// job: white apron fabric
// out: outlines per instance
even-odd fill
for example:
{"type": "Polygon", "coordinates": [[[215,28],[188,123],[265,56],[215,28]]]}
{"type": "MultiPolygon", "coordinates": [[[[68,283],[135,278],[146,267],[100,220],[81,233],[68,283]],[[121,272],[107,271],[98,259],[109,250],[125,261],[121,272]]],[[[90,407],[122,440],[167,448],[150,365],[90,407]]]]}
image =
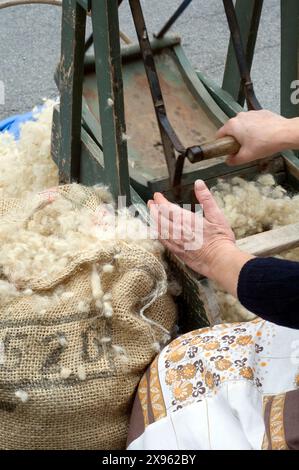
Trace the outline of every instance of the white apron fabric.
{"type": "Polygon", "coordinates": [[[299,443],[299,331],[278,326],[260,319],[256,319],[250,322],[242,323],[224,324],[191,332],[178,338],[168,345],[155,360],[144,376],[140,383],[134,404],[128,440],[128,450],[147,449],[185,449],[282,449],[295,448],[299,443]]]}

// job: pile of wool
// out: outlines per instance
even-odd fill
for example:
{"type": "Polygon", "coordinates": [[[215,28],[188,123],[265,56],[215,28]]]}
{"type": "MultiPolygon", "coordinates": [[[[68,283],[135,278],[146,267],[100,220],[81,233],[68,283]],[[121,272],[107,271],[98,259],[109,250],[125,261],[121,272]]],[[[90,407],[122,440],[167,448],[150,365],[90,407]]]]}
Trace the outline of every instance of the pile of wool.
{"type": "Polygon", "coordinates": [[[58,172],[57,167],[53,161],[50,154],[51,130],[54,101],[47,100],[42,108],[34,108],[33,113],[36,121],[27,121],[21,125],[20,140],[15,140],[13,136],[7,132],[0,134],[0,197],[22,197],[27,193],[44,189],[58,184],[58,172]]]}
{"type": "MultiPolygon", "coordinates": [[[[0,257],[0,301],[2,305],[12,300],[12,298],[24,293],[33,294],[30,290],[26,291],[26,284],[37,278],[41,280],[56,277],[82,253],[88,253],[95,249],[109,249],[119,242],[130,244],[140,247],[154,254],[161,254],[162,246],[158,241],[149,239],[149,229],[140,219],[136,217],[127,209],[115,210],[112,201],[112,197],[106,187],[100,186],[92,188],[96,193],[99,203],[96,212],[88,208],[88,189],[76,184],[65,187],[55,188],[35,194],[28,194],[22,201],[22,207],[9,212],[1,219],[0,228],[0,242],[1,246],[0,257]]],[[[44,310],[46,306],[40,304],[59,300],[61,295],[66,296],[63,286],[53,293],[55,298],[40,298],[39,309],[44,310]]],[[[108,265],[103,268],[106,272],[113,270],[113,265],[108,265]]]]}
{"type": "MultiPolygon", "coordinates": [[[[235,177],[228,181],[219,180],[216,186],[212,188],[212,192],[218,204],[223,211],[234,232],[237,239],[243,238],[247,236],[262,232],[299,221],[299,195],[291,195],[281,186],[276,184],[275,180],[271,174],[263,174],[254,181],[247,181],[239,177],[235,177]]],[[[220,309],[221,318],[225,321],[247,321],[255,317],[254,315],[243,307],[235,298],[223,291],[217,285],[216,293],[220,309]]],[[[293,260],[299,260],[299,248],[284,253],[280,253],[280,257],[293,260]]]]}

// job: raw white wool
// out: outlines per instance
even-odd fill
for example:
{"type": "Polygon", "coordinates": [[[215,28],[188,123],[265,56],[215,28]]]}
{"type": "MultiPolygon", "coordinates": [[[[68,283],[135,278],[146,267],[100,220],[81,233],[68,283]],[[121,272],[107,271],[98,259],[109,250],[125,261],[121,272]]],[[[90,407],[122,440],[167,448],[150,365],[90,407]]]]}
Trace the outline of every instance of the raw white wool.
{"type": "Polygon", "coordinates": [[[108,318],[112,317],[113,313],[113,309],[111,303],[112,302],[105,301],[103,304],[103,309],[104,315],[107,319],[108,318]]]}
{"type": "Polygon", "coordinates": [[[105,293],[103,297],[103,301],[110,301],[112,298],[112,294],[110,292],[106,292],[108,293],[105,293]]]}
{"type": "Polygon", "coordinates": [[[104,266],[103,264],[102,271],[105,273],[112,273],[114,270],[114,266],[111,264],[105,264],[104,266]]]}
{"type": "Polygon", "coordinates": [[[128,356],[124,355],[119,355],[118,357],[120,361],[123,365],[127,365],[129,364],[129,360],[128,356]]]}
{"type": "Polygon", "coordinates": [[[86,370],[84,366],[84,364],[83,366],[82,364],[77,367],[77,374],[80,380],[85,380],[86,378],[86,370]]]}
{"type": "Polygon", "coordinates": [[[29,398],[29,396],[27,392],[23,390],[18,390],[15,392],[15,396],[20,399],[23,403],[27,402],[29,398]]]}
{"type": "Polygon", "coordinates": [[[177,280],[173,279],[168,282],[168,292],[173,296],[179,296],[182,292],[182,287],[177,280]]]}
{"type": "Polygon", "coordinates": [[[3,365],[4,365],[6,357],[5,356],[5,346],[3,341],[0,341],[0,366],[3,365]]]}
{"type": "Polygon", "coordinates": [[[23,294],[27,296],[31,296],[33,293],[32,289],[28,289],[30,288],[26,289],[23,291],[23,294]]]}
{"type": "Polygon", "coordinates": [[[163,340],[163,344],[164,344],[168,343],[171,339],[171,336],[169,334],[165,334],[163,337],[162,342],[163,340]]]}
{"type": "MultiPolygon", "coordinates": [[[[243,238],[250,235],[288,224],[299,222],[299,195],[291,195],[283,188],[275,183],[274,177],[270,174],[265,174],[258,177],[256,181],[247,181],[238,177],[234,177],[229,181],[219,180],[218,183],[212,190],[218,204],[223,211],[234,232],[237,239],[243,238]]],[[[243,307],[235,298],[220,289],[215,287],[223,321],[247,321],[253,319],[254,315],[243,307]]],[[[299,249],[295,249],[281,254],[281,257],[293,260],[299,260],[299,249]]]]}
{"type": "Polygon", "coordinates": [[[91,279],[91,284],[92,294],[94,299],[97,300],[102,298],[104,294],[103,293],[101,285],[101,279],[99,273],[98,273],[96,265],[95,264],[92,266],[91,279]]]}
{"type": "Polygon", "coordinates": [[[256,181],[247,181],[239,177],[232,178],[230,182],[219,180],[218,184],[211,189],[220,207],[224,212],[227,219],[233,229],[237,239],[261,232],[280,226],[293,223],[299,220],[299,195],[292,196],[288,194],[286,190],[280,186],[276,184],[272,174],[261,175],[256,181]]]}
{"type": "Polygon", "coordinates": [[[122,139],[123,141],[127,141],[131,139],[131,137],[125,133],[122,133],[122,139]]]}
{"type": "Polygon", "coordinates": [[[118,345],[112,345],[112,348],[117,355],[126,355],[126,352],[124,348],[118,345]]]}
{"type": "Polygon", "coordinates": [[[99,299],[95,301],[95,305],[98,310],[102,310],[103,306],[103,303],[101,299],[99,299]]]}
{"type": "Polygon", "coordinates": [[[107,344],[111,342],[112,341],[110,337],[102,337],[100,340],[101,343],[103,344],[107,344]]]}
{"type": "Polygon", "coordinates": [[[80,313],[88,313],[90,310],[90,302],[84,301],[85,300],[80,300],[78,304],[77,309],[80,313]]]}
{"type": "Polygon", "coordinates": [[[107,104],[109,107],[113,107],[114,103],[113,99],[112,98],[108,98],[107,100],[107,104]]]}
{"type": "Polygon", "coordinates": [[[152,345],[152,347],[153,351],[159,353],[161,351],[161,347],[159,343],[158,342],[154,342],[152,345]]]}
{"type": "MultiPolygon", "coordinates": [[[[134,244],[153,253],[157,253],[157,244],[143,238],[135,240],[133,232],[139,232],[143,237],[147,237],[147,227],[140,220],[133,218],[129,211],[114,214],[112,225],[95,223],[94,218],[94,213],[85,207],[79,207],[65,198],[62,194],[57,193],[56,197],[50,202],[45,201],[44,196],[23,198],[24,208],[10,212],[3,217],[0,226],[0,241],[1,245],[0,258],[0,264],[4,276],[16,286],[20,287],[37,278],[45,279],[56,276],[61,272],[82,252],[99,248],[113,248],[120,241],[134,244]],[[125,232],[129,226],[131,231],[125,232]]],[[[91,275],[91,282],[94,301],[100,299],[103,295],[99,271],[101,267],[93,267],[91,275]]],[[[111,271],[110,263],[104,263],[106,271],[111,271]]],[[[77,192],[85,191],[78,185],[74,185],[77,192]]],[[[5,294],[11,296],[12,291],[5,294]]],[[[162,250],[160,244],[158,250],[162,250]]],[[[79,309],[83,308],[81,303],[79,309]]]]}
{"type": "Polygon", "coordinates": [[[15,286],[8,281],[4,280],[0,280],[0,302],[3,306],[4,305],[10,302],[19,295],[19,293],[15,286]]]}
{"type": "Polygon", "coordinates": [[[63,301],[67,301],[72,298],[74,297],[74,293],[72,292],[63,292],[61,295],[61,300],[63,301]]]}
{"type": "Polygon", "coordinates": [[[58,341],[61,346],[64,347],[67,345],[67,341],[65,337],[66,336],[61,335],[58,337],[58,341]]]}
{"type": "Polygon", "coordinates": [[[109,190],[108,186],[106,186],[102,184],[96,184],[93,188],[96,193],[99,200],[103,202],[103,203],[114,207],[115,204],[113,198],[112,194],[109,190]]]}
{"type": "Polygon", "coordinates": [[[38,191],[58,184],[58,174],[57,167],[53,161],[50,153],[51,131],[53,107],[56,102],[48,100],[41,111],[34,110],[34,114],[38,117],[36,121],[29,121],[22,124],[20,135],[20,140],[15,141],[12,135],[8,133],[0,134],[0,197],[23,197],[27,192],[38,191]]]}
{"type": "Polygon", "coordinates": [[[64,367],[63,367],[60,372],[60,377],[63,379],[67,379],[72,373],[71,369],[64,367]]]}

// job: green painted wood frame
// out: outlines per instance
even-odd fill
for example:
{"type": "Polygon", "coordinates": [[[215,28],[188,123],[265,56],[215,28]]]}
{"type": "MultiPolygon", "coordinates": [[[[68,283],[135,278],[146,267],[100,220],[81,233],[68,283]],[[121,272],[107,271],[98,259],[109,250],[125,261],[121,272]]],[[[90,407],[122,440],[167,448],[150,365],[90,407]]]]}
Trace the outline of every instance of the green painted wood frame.
{"type": "MultiPolygon", "coordinates": [[[[83,3],[76,0],[63,0],[61,48],[61,56],[58,79],[60,92],[61,105],[60,119],[61,139],[59,163],[59,178],[61,183],[67,183],[80,180],[81,144],[82,91],[84,68],[84,54],[86,19],[86,8],[90,7],[93,29],[95,53],[95,64],[99,102],[100,117],[103,140],[101,149],[104,155],[104,180],[109,186],[115,198],[121,195],[127,197],[127,203],[130,204],[130,191],[126,140],[122,138],[126,130],[125,125],[123,91],[118,15],[118,0],[92,0],[83,3]]],[[[83,102],[83,118],[86,110],[83,102]]]]}
{"type": "Polygon", "coordinates": [[[74,181],[78,181],[80,173],[81,135],[81,114],[82,98],[84,49],[86,17],[86,10],[75,0],[63,0],[62,19],[61,48],[61,56],[58,73],[61,108],[60,120],[61,140],[59,164],[59,177],[60,183],[68,183],[74,181]]]}
{"type": "Polygon", "coordinates": [[[122,78],[118,10],[118,0],[91,0],[91,15],[94,39],[95,59],[95,63],[99,101],[100,117],[105,170],[105,181],[109,186],[114,197],[123,196],[127,197],[127,204],[130,204],[130,197],[129,176],[126,139],[123,138],[126,131],[124,112],[123,83],[122,78]]]}

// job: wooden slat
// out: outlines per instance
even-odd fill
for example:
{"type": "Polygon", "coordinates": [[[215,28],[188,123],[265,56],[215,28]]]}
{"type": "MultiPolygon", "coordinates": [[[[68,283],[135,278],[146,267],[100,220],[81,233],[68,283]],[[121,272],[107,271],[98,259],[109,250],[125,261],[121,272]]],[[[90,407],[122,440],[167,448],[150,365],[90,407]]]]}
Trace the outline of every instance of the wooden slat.
{"type": "Polygon", "coordinates": [[[102,140],[105,168],[105,178],[115,199],[119,196],[126,196],[127,203],[130,204],[130,196],[129,177],[127,153],[127,144],[122,135],[126,132],[124,111],[123,88],[119,32],[118,5],[117,0],[92,0],[91,4],[93,33],[94,37],[95,61],[96,75],[99,105],[102,136],[102,140]]]}
{"type": "Polygon", "coordinates": [[[59,177],[60,183],[69,183],[75,181],[79,181],[80,169],[81,137],[81,113],[82,101],[84,50],[86,18],[86,10],[74,0],[63,0],[62,21],[61,52],[59,75],[60,105],[61,133],[61,139],[59,163],[59,177]]]}
{"type": "Polygon", "coordinates": [[[237,241],[237,245],[241,250],[257,256],[268,256],[275,255],[287,250],[295,248],[299,246],[299,223],[295,223],[265,232],[250,236],[237,241]]]}

